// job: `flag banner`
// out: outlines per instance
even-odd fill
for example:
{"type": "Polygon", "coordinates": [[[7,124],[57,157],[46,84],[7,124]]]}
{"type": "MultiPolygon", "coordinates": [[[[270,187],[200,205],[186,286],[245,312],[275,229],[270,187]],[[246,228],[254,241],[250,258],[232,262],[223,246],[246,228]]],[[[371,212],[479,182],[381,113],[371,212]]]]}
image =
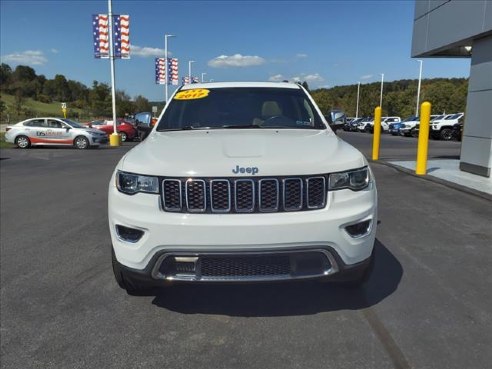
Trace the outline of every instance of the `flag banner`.
{"type": "Polygon", "coordinates": [[[168,84],[174,85],[178,85],[179,81],[178,70],[178,59],[176,58],[169,58],[168,61],[169,61],[168,66],[168,84]]]}
{"type": "Polygon", "coordinates": [[[179,78],[178,73],[178,59],[174,58],[155,58],[155,84],[163,84],[174,85],[178,85],[179,78]],[[166,82],[166,64],[167,66],[168,76],[166,82]]]}
{"type": "Polygon", "coordinates": [[[130,52],[129,29],[129,15],[113,15],[113,30],[114,56],[115,58],[130,59],[130,52]]]}
{"type": "Polygon", "coordinates": [[[109,24],[108,15],[104,14],[96,14],[92,16],[93,32],[93,38],[94,54],[95,58],[109,58],[109,24]]]}
{"type": "Polygon", "coordinates": [[[165,73],[166,63],[166,59],[164,58],[156,58],[155,61],[155,83],[158,84],[166,84],[166,77],[165,73]]]}

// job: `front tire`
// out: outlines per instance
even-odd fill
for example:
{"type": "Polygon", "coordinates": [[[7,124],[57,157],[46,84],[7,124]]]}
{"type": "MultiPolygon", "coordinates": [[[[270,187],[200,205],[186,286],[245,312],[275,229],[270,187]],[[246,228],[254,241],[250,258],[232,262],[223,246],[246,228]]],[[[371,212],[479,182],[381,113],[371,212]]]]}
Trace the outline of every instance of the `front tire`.
{"type": "Polygon", "coordinates": [[[15,140],[15,144],[21,149],[26,149],[30,147],[31,145],[31,143],[28,137],[26,136],[17,136],[15,140]]]}
{"type": "Polygon", "coordinates": [[[74,139],[74,146],[78,149],[88,149],[90,146],[89,140],[85,137],[83,136],[79,136],[74,139]]]}
{"type": "Polygon", "coordinates": [[[443,128],[440,133],[440,138],[445,141],[449,141],[452,140],[453,136],[452,131],[450,128],[443,128]]]}

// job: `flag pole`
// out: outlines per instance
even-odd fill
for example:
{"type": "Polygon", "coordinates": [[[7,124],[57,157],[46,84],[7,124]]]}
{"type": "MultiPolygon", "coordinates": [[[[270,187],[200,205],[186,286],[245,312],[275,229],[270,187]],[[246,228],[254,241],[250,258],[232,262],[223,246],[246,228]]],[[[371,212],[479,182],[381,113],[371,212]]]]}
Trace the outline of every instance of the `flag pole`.
{"type": "Polygon", "coordinates": [[[115,71],[114,58],[113,37],[113,33],[112,0],[108,0],[108,6],[109,36],[109,55],[111,70],[111,80],[112,102],[113,126],[114,130],[112,135],[110,137],[110,146],[120,146],[119,137],[117,132],[116,109],[115,84],[115,71]]]}

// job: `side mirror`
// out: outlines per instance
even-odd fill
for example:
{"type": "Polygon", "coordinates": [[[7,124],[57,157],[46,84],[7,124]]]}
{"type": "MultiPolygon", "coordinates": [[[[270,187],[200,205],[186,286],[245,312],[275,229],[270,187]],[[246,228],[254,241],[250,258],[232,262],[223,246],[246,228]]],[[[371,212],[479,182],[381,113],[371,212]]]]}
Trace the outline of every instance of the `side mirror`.
{"type": "Polygon", "coordinates": [[[68,131],[72,128],[70,127],[66,127],[66,132],[70,132],[68,131]]]}

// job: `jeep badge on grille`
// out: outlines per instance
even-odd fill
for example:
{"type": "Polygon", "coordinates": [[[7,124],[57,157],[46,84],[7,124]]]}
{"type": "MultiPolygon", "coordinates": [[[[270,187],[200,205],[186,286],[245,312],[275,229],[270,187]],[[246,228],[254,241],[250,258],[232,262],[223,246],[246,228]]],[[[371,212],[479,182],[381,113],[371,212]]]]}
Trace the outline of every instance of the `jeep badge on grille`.
{"type": "Polygon", "coordinates": [[[254,175],[258,173],[259,171],[258,167],[241,167],[238,165],[236,165],[236,168],[232,169],[232,171],[234,174],[238,174],[240,173],[242,174],[246,173],[254,175]]]}

